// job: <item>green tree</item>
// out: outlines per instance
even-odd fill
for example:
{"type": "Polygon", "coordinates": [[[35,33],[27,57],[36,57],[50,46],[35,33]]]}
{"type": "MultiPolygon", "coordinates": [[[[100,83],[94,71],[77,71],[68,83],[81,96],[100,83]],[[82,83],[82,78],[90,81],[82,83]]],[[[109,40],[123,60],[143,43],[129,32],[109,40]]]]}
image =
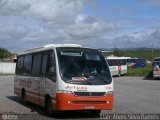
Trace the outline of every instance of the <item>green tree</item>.
{"type": "Polygon", "coordinates": [[[0,48],[0,59],[2,60],[10,56],[11,54],[11,52],[4,48],[0,48]]]}

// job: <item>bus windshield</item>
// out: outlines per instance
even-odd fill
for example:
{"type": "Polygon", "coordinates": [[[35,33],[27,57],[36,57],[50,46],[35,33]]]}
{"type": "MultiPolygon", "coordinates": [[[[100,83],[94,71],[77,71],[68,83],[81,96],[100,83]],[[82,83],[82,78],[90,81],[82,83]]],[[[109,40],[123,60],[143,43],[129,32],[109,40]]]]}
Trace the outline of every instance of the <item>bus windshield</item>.
{"type": "Polygon", "coordinates": [[[59,64],[60,72],[62,78],[64,82],[65,82],[73,84],[90,85],[99,85],[110,84],[112,79],[110,74],[109,69],[104,57],[102,55],[98,50],[87,49],[83,48],[57,48],[57,52],[59,64]]]}
{"type": "Polygon", "coordinates": [[[109,66],[115,66],[122,65],[126,65],[127,63],[128,62],[124,59],[107,59],[109,66]]]}

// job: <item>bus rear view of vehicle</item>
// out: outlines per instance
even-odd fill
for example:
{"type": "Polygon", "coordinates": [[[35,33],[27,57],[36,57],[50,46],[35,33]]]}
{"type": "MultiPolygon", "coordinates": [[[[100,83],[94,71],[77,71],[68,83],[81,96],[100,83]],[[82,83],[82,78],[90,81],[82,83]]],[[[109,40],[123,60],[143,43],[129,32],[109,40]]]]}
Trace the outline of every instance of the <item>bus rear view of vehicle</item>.
{"type": "Polygon", "coordinates": [[[156,79],[160,79],[160,57],[155,57],[153,63],[153,78],[156,79]]]}
{"type": "Polygon", "coordinates": [[[127,62],[126,58],[128,57],[107,57],[106,59],[108,62],[109,66],[112,76],[114,76],[118,75],[119,76],[127,74],[127,62]]]}
{"type": "Polygon", "coordinates": [[[113,82],[108,65],[104,57],[101,52],[95,49],[88,48],[77,45],[66,45],[64,44],[56,45],[52,45],[44,46],[31,51],[20,55],[18,58],[20,62],[24,61],[21,67],[25,66],[25,62],[31,64],[30,70],[32,71],[36,68],[39,68],[39,74],[34,75],[33,71],[27,75],[23,74],[24,73],[19,74],[17,73],[15,77],[15,93],[27,101],[29,101],[44,107],[46,108],[47,113],[51,114],[53,110],[54,111],[75,110],[85,110],[90,111],[93,115],[97,115],[103,110],[112,110],[113,106],[113,82]],[[41,61],[39,64],[33,61],[36,58],[41,61]],[[29,56],[31,60],[24,60],[29,56]],[[19,58],[24,57],[23,60],[19,58]],[[41,67],[36,67],[39,65],[41,67]],[[27,83],[27,85],[24,84],[27,83]]]}

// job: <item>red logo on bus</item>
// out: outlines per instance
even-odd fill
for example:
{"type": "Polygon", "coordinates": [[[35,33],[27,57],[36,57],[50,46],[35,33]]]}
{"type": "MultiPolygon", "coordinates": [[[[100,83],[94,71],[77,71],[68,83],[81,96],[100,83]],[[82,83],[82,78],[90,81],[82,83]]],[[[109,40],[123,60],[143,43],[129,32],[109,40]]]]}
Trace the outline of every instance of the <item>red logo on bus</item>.
{"type": "Polygon", "coordinates": [[[121,66],[118,66],[118,71],[121,71],[121,66]]]}

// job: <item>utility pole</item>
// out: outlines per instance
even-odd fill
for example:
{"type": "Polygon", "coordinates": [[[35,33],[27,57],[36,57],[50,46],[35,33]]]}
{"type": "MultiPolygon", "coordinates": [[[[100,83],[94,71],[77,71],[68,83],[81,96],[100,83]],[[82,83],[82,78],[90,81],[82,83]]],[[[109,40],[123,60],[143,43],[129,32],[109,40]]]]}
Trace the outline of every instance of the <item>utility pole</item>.
{"type": "Polygon", "coordinates": [[[151,44],[152,48],[152,64],[153,62],[153,56],[154,58],[153,54],[154,52],[153,46],[154,44],[153,43],[151,44]]]}

